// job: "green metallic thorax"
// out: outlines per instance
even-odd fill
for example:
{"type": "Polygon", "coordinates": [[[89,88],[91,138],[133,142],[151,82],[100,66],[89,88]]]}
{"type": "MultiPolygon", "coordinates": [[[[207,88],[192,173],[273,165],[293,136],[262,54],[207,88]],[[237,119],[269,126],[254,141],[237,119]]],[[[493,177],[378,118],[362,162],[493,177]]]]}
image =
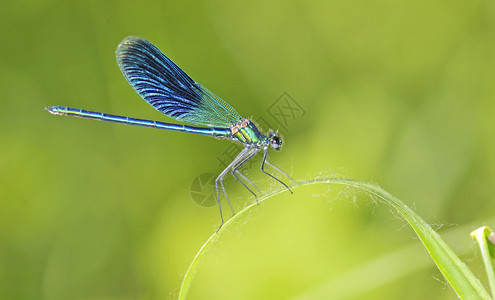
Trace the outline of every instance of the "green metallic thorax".
{"type": "Polygon", "coordinates": [[[233,138],[244,144],[255,144],[259,145],[264,144],[268,142],[268,138],[264,135],[260,133],[260,132],[257,128],[254,123],[247,119],[241,119],[236,125],[231,126],[231,130],[233,138]]]}

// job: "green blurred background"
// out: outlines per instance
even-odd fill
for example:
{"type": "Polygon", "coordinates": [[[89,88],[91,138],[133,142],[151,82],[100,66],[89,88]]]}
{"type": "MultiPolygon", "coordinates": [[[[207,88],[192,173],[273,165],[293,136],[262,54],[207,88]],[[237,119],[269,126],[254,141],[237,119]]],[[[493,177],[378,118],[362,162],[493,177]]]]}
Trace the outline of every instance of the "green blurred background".
{"type": "MultiPolygon", "coordinates": [[[[43,108],[48,105],[62,105],[161,121],[172,121],[147,105],[126,83],[115,62],[114,49],[125,36],[138,35],[151,41],[196,80],[213,91],[247,117],[263,117],[284,135],[284,151],[270,153],[269,160],[299,180],[327,176],[344,176],[376,183],[408,204],[437,229],[485,282],[478,252],[469,237],[470,230],[494,223],[495,132],[495,3],[491,1],[385,1],[151,1],[6,1],[0,12],[2,35],[0,55],[0,299],[163,299],[176,297],[182,278],[197,251],[219,225],[218,208],[196,205],[189,192],[197,175],[221,172],[219,158],[231,144],[212,138],[49,115],[43,108]],[[304,111],[282,128],[267,111],[285,91],[304,111]]],[[[270,199],[227,232],[205,259],[193,283],[189,299],[451,299],[456,297],[408,226],[391,210],[351,191],[321,186],[296,189],[293,195],[286,192],[270,199]]],[[[244,188],[230,177],[225,183],[237,210],[254,201],[244,188]]],[[[266,190],[279,187],[257,171],[259,158],[247,174],[266,190]]]]}

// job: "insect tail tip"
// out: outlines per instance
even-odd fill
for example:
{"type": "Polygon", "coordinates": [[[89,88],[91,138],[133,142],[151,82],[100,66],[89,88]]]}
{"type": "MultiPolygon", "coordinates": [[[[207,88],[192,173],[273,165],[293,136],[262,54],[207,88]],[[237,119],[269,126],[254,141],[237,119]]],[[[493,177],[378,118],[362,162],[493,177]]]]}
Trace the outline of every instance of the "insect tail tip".
{"type": "Polygon", "coordinates": [[[45,107],[45,109],[46,110],[52,114],[56,115],[59,114],[56,106],[49,106],[45,107]]]}

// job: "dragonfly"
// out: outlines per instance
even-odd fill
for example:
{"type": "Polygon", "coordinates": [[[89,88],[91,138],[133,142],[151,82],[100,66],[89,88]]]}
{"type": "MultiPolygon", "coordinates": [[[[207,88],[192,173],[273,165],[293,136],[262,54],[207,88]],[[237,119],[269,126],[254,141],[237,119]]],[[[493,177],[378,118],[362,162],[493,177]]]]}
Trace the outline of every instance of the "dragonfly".
{"type": "Polygon", "coordinates": [[[265,134],[261,133],[253,121],[242,117],[227,103],[206,88],[196,82],[155,46],[145,39],[134,36],[128,36],[118,46],[116,50],[116,59],[121,71],[128,82],[137,93],[156,110],[180,122],[190,124],[194,126],[140,119],[62,106],[49,106],[44,109],[55,115],[76,117],[137,126],[205,135],[221,139],[226,139],[241,143],[244,147],[228,166],[219,174],[215,181],[216,198],[219,206],[221,222],[220,228],[224,223],[220,195],[221,189],[234,216],[235,212],[228,197],[223,181],[228,172],[247,189],[255,198],[258,204],[258,196],[248,185],[252,186],[261,194],[260,189],[239,171],[240,167],[262,150],[263,156],[260,168],[262,172],[280,183],[288,190],[293,193],[287,184],[265,170],[265,164],[270,166],[285,176],[293,182],[292,178],[286,173],[267,161],[268,149],[281,150],[282,146],[282,139],[278,132],[270,130],[265,134]]]}

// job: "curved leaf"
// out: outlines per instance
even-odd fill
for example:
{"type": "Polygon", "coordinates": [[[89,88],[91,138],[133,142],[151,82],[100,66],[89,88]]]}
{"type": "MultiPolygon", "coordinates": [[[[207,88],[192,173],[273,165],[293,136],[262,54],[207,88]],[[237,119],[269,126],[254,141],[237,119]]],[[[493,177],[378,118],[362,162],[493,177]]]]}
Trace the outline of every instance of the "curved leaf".
{"type": "MultiPolygon", "coordinates": [[[[413,229],[424,245],[439,269],[461,299],[491,299],[490,295],[477,279],[467,267],[441,238],[422,218],[417,215],[407,206],[398,199],[388,193],[376,185],[352,179],[338,178],[324,178],[313,180],[295,182],[294,187],[302,187],[310,185],[319,184],[341,185],[354,188],[355,190],[364,192],[375,199],[383,200],[382,202],[394,208],[400,213],[413,229]]],[[[230,219],[216,232],[207,240],[196,255],[184,277],[180,290],[178,299],[186,299],[190,287],[195,274],[208,250],[214,245],[224,231],[229,229],[236,219],[242,216],[251,210],[257,204],[251,204],[230,219]]],[[[259,199],[260,202],[265,201],[274,195],[285,191],[285,189],[280,189],[272,192],[259,199]]]]}

